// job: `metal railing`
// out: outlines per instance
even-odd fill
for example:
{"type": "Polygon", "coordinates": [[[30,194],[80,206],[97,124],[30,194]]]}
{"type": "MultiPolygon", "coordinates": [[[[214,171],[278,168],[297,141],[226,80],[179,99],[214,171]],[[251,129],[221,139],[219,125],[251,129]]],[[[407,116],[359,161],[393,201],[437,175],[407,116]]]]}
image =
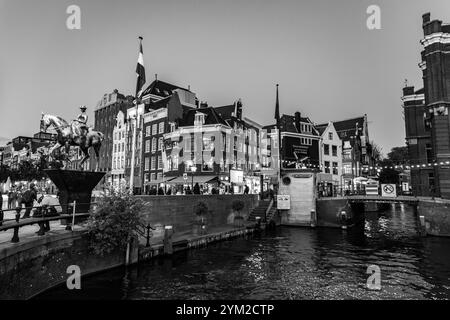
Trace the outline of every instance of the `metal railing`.
{"type": "MultiPolygon", "coordinates": [[[[87,218],[91,213],[76,213],[77,202],[75,201],[66,205],[46,205],[30,207],[23,207],[19,206],[14,209],[10,209],[0,210],[0,231],[5,231],[14,229],[11,242],[15,243],[19,242],[19,231],[21,227],[37,224],[39,225],[39,231],[35,233],[40,236],[45,235],[46,232],[50,231],[50,222],[53,221],[65,219],[67,221],[66,230],[73,230],[73,227],[77,218],[87,218]],[[5,219],[5,213],[9,212],[15,212],[14,217],[5,219]],[[27,211],[30,216],[21,217],[20,214],[24,208],[26,213],[27,211]],[[62,212],[64,207],[68,213],[64,214],[62,212]],[[56,210],[57,207],[61,208],[61,211],[56,210]],[[31,216],[33,210],[34,208],[34,214],[31,216]]],[[[91,203],[83,203],[80,205],[94,205],[97,203],[93,202],[91,203]]]]}

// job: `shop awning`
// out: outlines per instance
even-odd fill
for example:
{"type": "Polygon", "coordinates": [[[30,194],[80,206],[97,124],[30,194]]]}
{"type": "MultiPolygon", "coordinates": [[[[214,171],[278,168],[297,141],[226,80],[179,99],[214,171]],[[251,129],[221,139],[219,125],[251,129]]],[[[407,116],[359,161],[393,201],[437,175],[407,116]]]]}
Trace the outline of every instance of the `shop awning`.
{"type": "MultiPolygon", "coordinates": [[[[197,183],[201,184],[204,183],[212,182],[213,180],[217,180],[218,177],[216,176],[207,175],[203,176],[194,176],[193,181],[194,184],[197,183]]],[[[169,184],[191,184],[192,182],[192,176],[190,175],[189,174],[187,180],[184,179],[183,176],[179,176],[176,178],[172,180],[167,182],[169,184]]]]}
{"type": "Polygon", "coordinates": [[[168,178],[164,178],[150,181],[146,182],[146,185],[156,185],[162,183],[167,183],[173,179],[175,178],[173,177],[166,177],[168,178]]]}

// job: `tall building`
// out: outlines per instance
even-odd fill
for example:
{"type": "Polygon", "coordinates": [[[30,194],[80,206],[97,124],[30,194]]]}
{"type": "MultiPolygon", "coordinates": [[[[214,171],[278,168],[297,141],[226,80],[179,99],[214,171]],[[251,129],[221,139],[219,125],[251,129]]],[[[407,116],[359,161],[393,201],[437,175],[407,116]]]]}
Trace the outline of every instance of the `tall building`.
{"type": "MultiPolygon", "coordinates": [[[[125,114],[129,108],[133,106],[133,96],[126,96],[120,93],[115,89],[112,93],[106,94],[103,97],[98,103],[94,111],[94,129],[103,133],[104,135],[104,140],[100,149],[98,168],[99,171],[107,172],[105,178],[105,182],[111,183],[112,181],[111,175],[113,154],[113,131],[116,124],[116,118],[119,111],[121,111],[125,114]]],[[[93,152],[91,149],[90,158],[90,168],[96,168],[97,163],[93,152]]]]}
{"type": "Polygon", "coordinates": [[[186,109],[177,121],[171,123],[171,132],[164,135],[166,150],[166,176],[174,178],[167,183],[182,188],[198,183],[209,188],[223,186],[234,192],[242,192],[246,184],[249,188],[249,193],[255,193],[260,192],[260,179],[257,175],[259,168],[259,134],[260,126],[249,120],[242,117],[242,104],[239,100],[235,104],[218,107],[211,107],[204,104],[194,109],[186,109]]]}
{"type": "Polygon", "coordinates": [[[127,137],[128,133],[126,120],[124,112],[119,111],[116,117],[116,124],[113,130],[112,169],[111,173],[112,177],[112,185],[116,188],[118,188],[126,183],[125,176],[125,167],[126,151],[127,137]]]}
{"type": "MultiPolygon", "coordinates": [[[[190,90],[159,80],[155,76],[155,79],[143,92],[141,96],[141,102],[138,106],[136,112],[136,107],[131,108],[127,111],[128,127],[127,150],[125,176],[129,179],[131,172],[132,140],[133,142],[133,127],[137,122],[137,133],[135,151],[134,184],[133,189],[136,194],[145,192],[144,180],[147,179],[146,183],[150,182],[151,176],[150,172],[145,172],[145,159],[143,159],[143,151],[145,154],[145,140],[152,139],[151,137],[146,135],[146,126],[153,125],[149,123],[153,114],[145,116],[148,113],[161,108],[167,108],[168,103],[175,103],[176,98],[182,101],[186,101],[191,100],[196,101],[195,96],[190,90]],[[177,95],[173,97],[176,91],[177,95]]],[[[157,175],[162,173],[162,169],[155,169],[154,173],[157,175]]],[[[168,129],[167,125],[163,126],[164,134],[168,129]]],[[[168,114],[165,117],[167,118],[168,114]]]]}
{"type": "Polygon", "coordinates": [[[439,20],[430,20],[430,13],[423,14],[423,29],[424,37],[421,41],[423,48],[421,55],[422,60],[419,65],[422,70],[424,86],[425,105],[427,110],[426,119],[432,124],[430,129],[432,150],[436,165],[434,165],[434,183],[435,187],[433,193],[437,196],[448,199],[450,198],[450,120],[449,116],[450,98],[450,24],[444,24],[439,20]]]}
{"type": "Polygon", "coordinates": [[[333,122],[329,122],[326,126],[315,126],[321,135],[320,150],[320,162],[321,172],[327,174],[331,179],[331,181],[327,181],[337,185],[342,185],[342,148],[343,144],[341,139],[334,126],[333,122]]]}
{"type": "Polygon", "coordinates": [[[403,104],[407,147],[409,160],[408,167],[410,167],[412,193],[417,196],[431,196],[432,192],[435,188],[435,174],[434,166],[427,165],[435,162],[431,138],[431,123],[428,118],[428,110],[425,104],[424,88],[415,91],[413,86],[407,86],[403,88],[403,94],[402,98],[403,104]]]}
{"type": "MultiPolygon", "coordinates": [[[[367,177],[375,175],[375,165],[372,153],[372,146],[369,139],[369,135],[367,115],[365,114],[362,116],[340,121],[332,121],[338,135],[342,142],[342,167],[341,184],[344,189],[349,190],[355,190],[355,178],[362,177],[367,177]]],[[[319,127],[327,126],[327,124],[320,124],[319,127]]]]}

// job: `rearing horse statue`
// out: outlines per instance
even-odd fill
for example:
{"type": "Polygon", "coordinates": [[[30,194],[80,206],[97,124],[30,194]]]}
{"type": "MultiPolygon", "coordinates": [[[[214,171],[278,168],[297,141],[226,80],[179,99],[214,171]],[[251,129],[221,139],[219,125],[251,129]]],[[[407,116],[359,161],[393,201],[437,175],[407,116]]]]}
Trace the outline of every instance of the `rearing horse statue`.
{"type": "Polygon", "coordinates": [[[72,131],[72,126],[60,117],[43,113],[41,118],[40,125],[41,131],[46,132],[50,126],[54,127],[57,133],[56,145],[51,148],[50,155],[54,156],[54,152],[62,147],[65,147],[66,154],[69,154],[70,146],[78,146],[83,152],[84,156],[79,165],[81,169],[84,163],[89,157],[89,148],[93,147],[95,154],[97,164],[96,165],[96,171],[98,168],[99,152],[104,136],[101,132],[89,129],[86,135],[77,135],[72,131]]]}

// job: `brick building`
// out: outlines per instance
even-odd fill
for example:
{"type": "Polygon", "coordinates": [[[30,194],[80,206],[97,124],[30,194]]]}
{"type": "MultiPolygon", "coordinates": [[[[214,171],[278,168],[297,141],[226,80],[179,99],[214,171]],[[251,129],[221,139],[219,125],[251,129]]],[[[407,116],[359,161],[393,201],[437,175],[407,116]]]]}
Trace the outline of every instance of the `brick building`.
{"type": "MultiPolygon", "coordinates": [[[[150,145],[150,153],[146,151],[146,144],[151,143],[154,137],[151,135],[153,123],[152,119],[155,114],[154,110],[163,109],[167,109],[168,105],[171,104],[179,106],[184,105],[195,107],[196,100],[195,95],[187,89],[156,79],[143,91],[141,101],[137,108],[137,121],[138,125],[137,129],[135,161],[134,176],[134,192],[138,194],[145,192],[145,188],[153,181],[162,176],[162,169],[157,167],[161,160],[159,147],[155,145],[156,149],[153,156],[153,160],[151,154],[152,146],[150,145]],[[152,161],[155,162],[155,170],[150,170],[152,161]],[[145,170],[145,164],[147,160],[149,170],[145,170]],[[149,129],[151,133],[147,134],[149,129]]],[[[133,125],[135,124],[136,108],[134,107],[128,110],[127,115],[127,119],[131,119],[128,125],[127,151],[125,175],[129,179],[131,170],[132,142],[133,125]]],[[[167,123],[168,112],[162,118],[160,113],[155,121],[166,123],[160,128],[164,131],[159,134],[159,127],[157,131],[157,140],[170,129],[167,123]]],[[[170,110],[178,110],[175,107],[170,110]]]]}
{"type": "MultiPolygon", "coordinates": [[[[102,99],[98,103],[94,111],[94,129],[103,133],[104,135],[104,140],[100,149],[98,169],[100,171],[107,172],[104,182],[112,183],[111,175],[113,154],[113,131],[116,124],[116,118],[119,111],[126,113],[129,108],[133,106],[133,96],[126,96],[120,93],[115,89],[112,93],[104,95],[102,99]]],[[[90,168],[96,168],[96,160],[93,152],[91,149],[90,158],[90,168]]]]}
{"type": "Polygon", "coordinates": [[[434,159],[431,137],[431,124],[427,117],[427,109],[425,102],[424,89],[417,90],[415,91],[413,86],[408,86],[403,89],[403,94],[402,98],[403,104],[405,125],[406,137],[406,142],[408,149],[409,164],[407,164],[410,168],[412,193],[417,196],[432,196],[432,189],[435,189],[435,178],[434,167],[428,166],[423,167],[422,164],[434,163],[434,159]]]}
{"type": "MultiPolygon", "coordinates": [[[[307,117],[301,117],[300,112],[296,112],[294,116],[283,114],[280,119],[281,143],[281,159],[282,169],[304,168],[317,170],[320,166],[320,157],[319,146],[321,137],[319,132],[315,127],[313,122],[307,117]]],[[[268,131],[269,136],[273,134],[276,127],[275,123],[274,125],[264,126],[263,129],[268,131]]]]}
{"type": "Polygon", "coordinates": [[[421,55],[422,60],[419,65],[422,70],[424,86],[425,105],[428,111],[426,118],[431,124],[431,130],[430,128],[432,150],[435,162],[434,177],[434,183],[435,187],[433,193],[437,196],[448,199],[450,198],[450,120],[449,116],[450,98],[450,24],[444,24],[439,20],[430,20],[430,12],[423,15],[423,26],[424,37],[421,41],[423,48],[421,55]]]}

